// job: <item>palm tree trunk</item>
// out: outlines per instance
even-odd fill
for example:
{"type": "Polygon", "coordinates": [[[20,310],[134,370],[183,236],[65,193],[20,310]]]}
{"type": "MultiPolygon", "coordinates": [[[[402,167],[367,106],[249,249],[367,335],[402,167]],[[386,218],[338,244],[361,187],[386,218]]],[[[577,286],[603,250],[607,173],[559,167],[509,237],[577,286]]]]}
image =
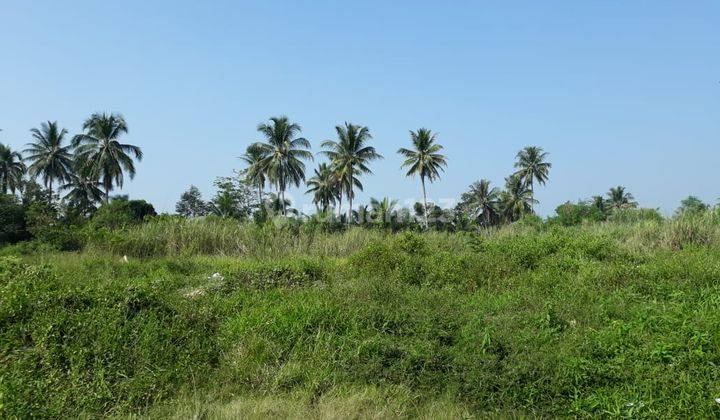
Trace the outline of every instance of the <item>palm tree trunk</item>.
{"type": "Polygon", "coordinates": [[[426,230],[428,227],[428,210],[426,192],[425,179],[421,175],[421,182],[423,195],[424,211],[424,223],[426,230]]]}
{"type": "Polygon", "coordinates": [[[534,214],[534,185],[531,181],[529,184],[530,185],[531,195],[531,214],[535,215],[534,214]]]}
{"type": "Polygon", "coordinates": [[[52,180],[51,178],[49,181],[49,193],[48,204],[52,204],[53,195],[52,180]]]}
{"type": "Polygon", "coordinates": [[[286,216],[286,209],[285,194],[285,190],[284,187],[281,191],[281,200],[282,212],[283,216],[286,216]]]}
{"type": "Polygon", "coordinates": [[[338,200],[338,218],[340,218],[342,214],[342,196],[340,193],[338,200]]]}
{"type": "Polygon", "coordinates": [[[349,191],[348,200],[349,205],[348,212],[348,218],[347,222],[348,226],[350,225],[352,217],[352,203],[353,199],[352,194],[353,196],[353,191],[352,186],[349,191]]]}
{"type": "Polygon", "coordinates": [[[109,202],[109,187],[107,184],[104,186],[105,192],[105,203],[108,204],[109,202]]]}

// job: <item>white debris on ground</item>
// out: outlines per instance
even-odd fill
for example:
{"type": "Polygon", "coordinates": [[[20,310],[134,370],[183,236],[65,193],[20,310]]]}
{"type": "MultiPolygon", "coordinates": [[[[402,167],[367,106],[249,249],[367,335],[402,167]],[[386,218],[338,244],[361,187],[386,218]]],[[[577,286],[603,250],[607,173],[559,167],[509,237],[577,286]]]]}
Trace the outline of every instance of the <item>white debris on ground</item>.
{"type": "Polygon", "coordinates": [[[194,299],[201,296],[205,294],[205,291],[201,288],[199,288],[184,294],[184,297],[188,299],[194,299]]]}
{"type": "Polygon", "coordinates": [[[194,299],[200,297],[204,295],[209,291],[222,287],[224,283],[224,276],[217,272],[215,272],[210,276],[206,278],[212,281],[206,285],[195,289],[183,294],[184,297],[188,299],[194,299]]]}
{"type": "Polygon", "coordinates": [[[127,255],[124,255],[121,260],[122,262],[127,263],[129,262],[127,255]]]}

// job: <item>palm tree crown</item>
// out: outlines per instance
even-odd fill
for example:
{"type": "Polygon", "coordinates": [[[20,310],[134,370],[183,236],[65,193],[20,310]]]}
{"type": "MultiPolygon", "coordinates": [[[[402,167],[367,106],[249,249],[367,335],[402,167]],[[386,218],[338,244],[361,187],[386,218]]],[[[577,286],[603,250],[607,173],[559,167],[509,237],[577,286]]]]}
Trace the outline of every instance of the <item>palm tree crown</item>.
{"type": "Polygon", "coordinates": [[[618,187],[611,188],[607,194],[608,198],[608,203],[612,209],[618,209],[633,208],[637,206],[637,205],[632,194],[626,191],[625,187],[621,186],[616,186],[618,187]]]}
{"type": "Polygon", "coordinates": [[[322,147],[328,149],[323,152],[330,159],[336,176],[340,183],[341,190],[345,193],[349,203],[348,216],[348,225],[352,218],[352,203],[354,196],[354,188],[364,189],[357,176],[361,174],[371,174],[372,172],[368,166],[369,162],[383,157],[375,149],[367,144],[372,137],[367,127],[345,122],[344,126],[339,125],[335,127],[338,141],[328,140],[322,143],[322,147]]]}
{"type": "Polygon", "coordinates": [[[70,180],[72,173],[72,165],[73,163],[70,145],[63,146],[63,143],[67,134],[67,130],[63,128],[59,128],[57,122],[48,121],[42,123],[39,129],[35,128],[31,129],[32,136],[36,141],[27,144],[29,147],[24,152],[29,154],[26,158],[31,164],[28,169],[31,176],[34,177],[41,176],[44,184],[50,191],[50,199],[52,199],[53,191],[52,185],[55,180],[62,182],[70,180]]]}
{"type": "Polygon", "coordinates": [[[265,136],[265,142],[255,143],[253,147],[259,148],[259,153],[264,155],[259,164],[259,168],[263,168],[269,180],[275,184],[281,195],[280,199],[283,215],[286,215],[285,194],[288,185],[292,184],[297,187],[305,178],[305,168],[304,159],[313,159],[312,153],[308,151],[310,144],[308,140],[298,136],[302,129],[297,123],[291,123],[286,116],[271,117],[269,124],[262,123],[258,125],[257,130],[265,136]]]}
{"type": "Polygon", "coordinates": [[[536,201],[533,197],[531,190],[525,182],[517,175],[510,175],[506,180],[506,190],[500,194],[500,201],[504,217],[510,222],[518,220],[525,214],[532,212],[532,206],[536,201]]]}
{"type": "Polygon", "coordinates": [[[26,168],[23,162],[22,156],[19,152],[11,150],[11,148],[1,143],[0,144],[0,190],[4,195],[9,191],[13,193],[21,187],[22,177],[25,172],[26,168]]]}
{"type": "Polygon", "coordinates": [[[256,143],[251,145],[246,149],[246,153],[239,158],[248,164],[245,172],[246,178],[250,185],[256,186],[258,189],[258,195],[259,203],[262,203],[262,195],[263,189],[267,181],[267,174],[266,169],[263,165],[263,161],[267,156],[267,149],[256,143]]]}
{"type": "Polygon", "coordinates": [[[128,132],[128,127],[123,117],[117,114],[95,113],[83,123],[84,134],[76,135],[73,139],[73,144],[76,148],[76,153],[83,170],[87,169],[90,176],[100,180],[105,190],[105,200],[109,200],[109,191],[115,186],[122,188],[124,179],[124,171],[133,179],[136,172],[133,157],[139,161],[142,159],[143,155],[140,147],[119,142],[120,137],[128,132]]]}
{"type": "Polygon", "coordinates": [[[437,135],[430,130],[425,128],[421,128],[414,132],[410,131],[411,140],[413,145],[413,150],[404,148],[399,148],[398,153],[405,157],[405,160],[401,166],[402,168],[409,167],[406,176],[410,176],[419,175],[421,182],[423,196],[424,212],[424,220],[426,229],[428,225],[427,206],[427,200],[425,180],[432,182],[439,177],[439,172],[442,171],[447,164],[447,160],[445,156],[439,153],[444,147],[436,143],[436,139],[437,135]]]}
{"type": "Polygon", "coordinates": [[[395,208],[397,204],[397,200],[391,199],[385,197],[382,199],[371,198],[370,206],[371,206],[374,221],[384,227],[388,227],[392,225],[392,219],[395,214],[395,208]]]}
{"type": "Polygon", "coordinates": [[[105,195],[101,189],[101,183],[94,178],[89,176],[81,171],[76,172],[78,173],[73,174],[68,182],[59,188],[68,192],[64,199],[77,208],[84,209],[86,212],[93,209],[95,204],[102,201],[105,195]]]}
{"type": "MultiPolygon", "coordinates": [[[[534,196],[534,185],[535,181],[544,186],[548,178],[549,172],[552,165],[545,161],[549,154],[544,152],[542,148],[534,146],[528,146],[517,153],[517,161],[514,166],[518,169],[514,174],[522,180],[525,185],[529,186],[532,195],[534,196]]],[[[532,212],[532,203],[531,210],[532,212]]]]}
{"type": "Polygon", "coordinates": [[[472,184],[468,192],[464,193],[461,199],[461,205],[484,226],[490,226],[498,220],[499,216],[499,199],[500,193],[497,188],[490,186],[490,181],[483,179],[472,184]]]}
{"type": "Polygon", "coordinates": [[[335,203],[338,193],[337,183],[331,168],[328,164],[323,163],[314,171],[315,175],[307,181],[308,188],[307,193],[313,193],[313,202],[317,205],[319,204],[323,214],[327,211],[331,203],[335,203]]]}

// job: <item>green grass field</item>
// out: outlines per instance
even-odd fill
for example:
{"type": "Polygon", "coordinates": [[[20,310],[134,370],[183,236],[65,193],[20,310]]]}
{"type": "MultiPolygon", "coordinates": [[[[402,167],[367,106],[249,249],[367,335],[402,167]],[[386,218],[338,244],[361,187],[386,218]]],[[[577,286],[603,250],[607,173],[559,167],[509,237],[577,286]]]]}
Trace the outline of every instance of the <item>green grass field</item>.
{"type": "Polygon", "coordinates": [[[533,416],[718,417],[720,411],[720,302],[720,247],[717,222],[678,219],[665,221],[596,224],[569,228],[517,224],[488,234],[412,233],[391,234],[359,229],[340,234],[310,235],[227,226],[204,227],[187,221],[176,226],[144,225],[90,242],[83,253],[59,253],[8,247],[0,258],[0,418],[125,416],[194,418],[283,417],[345,418],[350,417],[516,417],[533,416]]]}

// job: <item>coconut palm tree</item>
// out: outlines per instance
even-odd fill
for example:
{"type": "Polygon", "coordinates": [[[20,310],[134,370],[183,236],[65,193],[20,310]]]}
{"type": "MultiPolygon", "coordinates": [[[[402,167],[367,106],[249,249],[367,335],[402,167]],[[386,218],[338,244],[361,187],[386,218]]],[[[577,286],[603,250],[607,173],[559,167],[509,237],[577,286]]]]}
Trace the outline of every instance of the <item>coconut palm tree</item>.
{"type": "Polygon", "coordinates": [[[397,204],[397,200],[392,200],[387,197],[380,200],[375,198],[371,198],[370,207],[371,205],[371,210],[376,222],[377,223],[384,227],[388,227],[392,225],[392,220],[395,208],[397,204]]]}
{"type": "Polygon", "coordinates": [[[344,126],[339,125],[335,127],[339,141],[328,140],[322,143],[322,147],[328,149],[322,152],[330,159],[335,173],[339,181],[341,189],[345,194],[348,200],[348,225],[352,218],[352,204],[354,196],[354,188],[364,189],[358,177],[362,174],[373,174],[368,166],[369,162],[383,158],[380,154],[376,152],[375,148],[367,144],[372,137],[367,127],[345,122],[344,126]]]}
{"type": "Polygon", "coordinates": [[[632,194],[626,191],[625,187],[621,186],[616,186],[618,187],[611,188],[607,194],[608,198],[607,204],[614,210],[630,208],[635,208],[637,205],[632,194]]]}
{"type": "MultiPolygon", "coordinates": [[[[514,166],[518,169],[514,175],[518,176],[530,190],[531,194],[534,199],[534,185],[535,181],[544,186],[548,178],[549,172],[552,165],[546,161],[548,153],[544,152],[542,148],[534,146],[528,146],[517,153],[517,161],[514,166]]],[[[531,203],[531,213],[533,211],[531,203]]]]}
{"type": "Polygon", "coordinates": [[[500,193],[497,188],[490,186],[490,181],[483,179],[470,185],[469,191],[463,194],[461,200],[461,206],[474,218],[479,221],[482,226],[489,226],[495,224],[498,220],[500,215],[499,200],[500,193]]]}
{"type": "Polygon", "coordinates": [[[427,204],[427,198],[425,180],[432,182],[440,177],[439,172],[442,171],[447,164],[447,160],[445,156],[439,153],[444,147],[436,143],[436,139],[437,135],[430,130],[425,128],[421,128],[414,132],[410,130],[410,133],[413,149],[400,148],[398,151],[405,159],[401,166],[403,168],[409,167],[406,176],[413,176],[418,175],[420,178],[423,196],[424,214],[424,224],[426,229],[428,227],[427,204]]]}
{"type": "Polygon", "coordinates": [[[68,191],[64,198],[77,208],[84,209],[86,214],[94,208],[95,204],[103,201],[105,195],[101,189],[101,183],[96,179],[81,171],[72,174],[69,181],[65,184],[60,186],[60,190],[68,191]]]}
{"type": "Polygon", "coordinates": [[[29,147],[23,151],[29,155],[25,159],[31,163],[28,169],[30,176],[34,177],[41,176],[45,187],[49,189],[49,199],[52,200],[53,194],[53,181],[57,181],[62,182],[70,180],[73,170],[73,159],[70,145],[62,145],[68,132],[63,128],[59,128],[57,122],[48,121],[42,123],[39,129],[34,128],[30,130],[35,141],[27,144],[29,147]]]}
{"type": "Polygon", "coordinates": [[[267,173],[266,169],[263,165],[263,161],[267,156],[267,149],[257,144],[252,144],[246,148],[246,153],[239,158],[248,164],[247,168],[245,170],[246,179],[250,185],[257,187],[258,191],[258,198],[260,205],[263,201],[263,190],[267,180],[267,173]]]}
{"type": "Polygon", "coordinates": [[[74,136],[73,141],[77,158],[84,171],[87,170],[88,176],[98,179],[104,188],[106,204],[109,199],[109,192],[115,186],[122,188],[124,179],[124,175],[126,171],[130,178],[134,178],[136,171],[133,159],[142,160],[143,154],[141,149],[137,146],[120,142],[120,137],[128,132],[128,127],[123,117],[118,114],[94,113],[83,124],[84,133],[74,136]]]}
{"type": "Polygon", "coordinates": [[[527,184],[517,175],[512,175],[506,178],[506,190],[500,193],[500,205],[504,218],[511,222],[518,220],[525,214],[532,212],[532,204],[536,202],[534,198],[531,190],[527,184]]]}
{"type": "Polygon", "coordinates": [[[26,167],[22,159],[22,155],[18,152],[5,145],[0,142],[0,190],[4,195],[9,191],[14,194],[16,190],[21,188],[23,175],[26,171],[26,167]]]}
{"type": "Polygon", "coordinates": [[[306,149],[311,148],[308,140],[299,136],[302,127],[295,123],[291,123],[286,116],[270,118],[270,124],[260,123],[256,129],[265,136],[265,142],[254,143],[254,147],[259,147],[265,157],[260,162],[261,167],[265,170],[267,177],[275,184],[280,195],[280,201],[283,215],[286,215],[285,194],[288,185],[299,187],[300,183],[305,180],[305,168],[304,159],[313,159],[312,153],[306,149]]]}
{"type": "Polygon", "coordinates": [[[337,183],[329,164],[323,163],[314,171],[315,175],[306,182],[309,188],[306,193],[313,193],[313,202],[318,205],[323,213],[327,212],[329,206],[336,201],[338,194],[337,183]]]}

